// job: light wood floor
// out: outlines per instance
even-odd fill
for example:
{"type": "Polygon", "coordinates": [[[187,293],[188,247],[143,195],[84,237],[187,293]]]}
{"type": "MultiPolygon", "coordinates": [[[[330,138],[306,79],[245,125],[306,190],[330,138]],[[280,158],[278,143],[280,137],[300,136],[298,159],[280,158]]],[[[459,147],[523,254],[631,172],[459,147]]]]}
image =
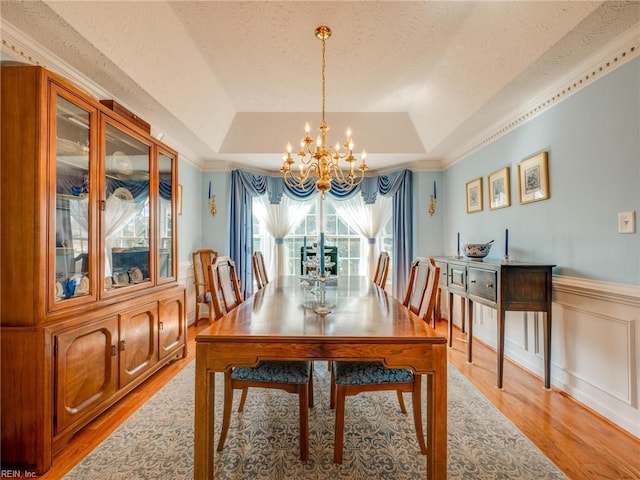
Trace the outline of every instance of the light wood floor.
{"type": "MultiPolygon", "coordinates": [[[[449,360],[571,479],[609,479],[613,480],[640,479],[640,441],[603,419],[561,392],[555,390],[547,391],[543,388],[541,380],[506,360],[504,374],[504,390],[498,390],[495,386],[496,361],[495,352],[478,341],[474,342],[474,365],[466,364],[464,336],[458,331],[454,331],[454,346],[449,351],[449,360]]],[[[195,352],[194,338],[197,332],[207,327],[202,319],[198,328],[189,327],[189,351],[186,359],[175,362],[163,369],[77,434],[55,459],[52,469],[39,478],[44,479],[58,480],[103,440],[194,358],[195,352]]],[[[438,323],[437,330],[446,336],[447,323],[443,321],[438,323]]]]}

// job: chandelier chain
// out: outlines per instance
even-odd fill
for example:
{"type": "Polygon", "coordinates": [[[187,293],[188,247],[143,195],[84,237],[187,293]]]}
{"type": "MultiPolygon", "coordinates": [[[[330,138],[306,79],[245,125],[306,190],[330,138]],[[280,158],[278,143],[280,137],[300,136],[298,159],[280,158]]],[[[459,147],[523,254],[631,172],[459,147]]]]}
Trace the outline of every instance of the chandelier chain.
{"type": "Polygon", "coordinates": [[[325,117],[325,111],[326,89],[326,76],[325,72],[326,68],[326,61],[325,57],[326,45],[326,40],[324,36],[322,38],[322,124],[324,125],[326,124],[325,117]]]}

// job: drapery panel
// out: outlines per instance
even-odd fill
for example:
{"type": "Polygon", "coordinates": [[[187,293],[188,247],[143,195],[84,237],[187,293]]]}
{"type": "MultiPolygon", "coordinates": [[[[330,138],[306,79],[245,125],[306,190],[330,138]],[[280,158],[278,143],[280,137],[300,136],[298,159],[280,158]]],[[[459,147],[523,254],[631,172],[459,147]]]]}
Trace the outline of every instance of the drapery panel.
{"type": "Polygon", "coordinates": [[[393,293],[396,298],[402,299],[406,290],[410,266],[413,259],[413,216],[412,173],[409,169],[387,175],[378,176],[378,186],[380,195],[393,196],[393,226],[394,246],[392,254],[393,276],[393,293]]]}
{"type": "Polygon", "coordinates": [[[335,202],[334,206],[338,215],[345,219],[351,228],[352,228],[360,235],[367,238],[368,242],[366,255],[367,275],[372,279],[375,272],[376,265],[376,261],[379,251],[377,240],[386,224],[392,216],[392,199],[381,195],[376,200],[374,203],[365,203],[361,196],[355,196],[343,201],[335,202]]]}
{"type": "MultiPolygon", "coordinates": [[[[280,203],[283,194],[294,200],[303,201],[314,197],[319,194],[313,187],[305,191],[288,186],[282,177],[273,177],[240,170],[232,170],[231,203],[230,256],[235,260],[245,298],[252,294],[253,276],[251,259],[253,238],[252,217],[252,197],[267,194],[270,202],[274,204],[280,203]]],[[[366,204],[374,203],[378,194],[393,198],[393,220],[394,248],[392,261],[393,267],[393,293],[398,298],[402,298],[406,285],[409,269],[413,254],[412,203],[412,171],[403,170],[384,175],[368,177],[358,186],[348,191],[341,191],[333,186],[327,194],[339,199],[349,198],[360,193],[366,204]]]]}
{"type": "Polygon", "coordinates": [[[267,177],[240,170],[233,170],[232,175],[231,189],[230,238],[230,256],[234,260],[241,285],[243,297],[248,298],[253,292],[253,276],[251,259],[253,242],[252,203],[252,197],[266,194],[267,177]]]}
{"type": "Polygon", "coordinates": [[[268,256],[270,260],[268,268],[268,278],[274,278],[285,274],[285,261],[287,257],[285,250],[284,239],[299,222],[304,219],[313,205],[312,201],[301,202],[290,199],[288,196],[284,196],[279,204],[273,204],[269,202],[267,196],[260,196],[253,199],[253,211],[255,215],[269,233],[275,240],[272,254],[268,256]]]}

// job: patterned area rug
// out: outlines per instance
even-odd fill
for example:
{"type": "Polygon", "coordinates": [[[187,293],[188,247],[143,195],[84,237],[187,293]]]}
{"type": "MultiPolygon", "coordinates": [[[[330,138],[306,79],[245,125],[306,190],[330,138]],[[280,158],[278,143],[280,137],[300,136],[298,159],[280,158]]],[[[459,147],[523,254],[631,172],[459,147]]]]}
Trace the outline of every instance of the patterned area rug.
{"type": "MultiPolygon", "coordinates": [[[[367,393],[346,399],[344,464],[333,464],[333,442],[334,416],[328,402],[329,378],[325,363],[317,362],[315,370],[315,407],[310,413],[310,459],[308,463],[299,462],[297,396],[283,392],[251,389],[243,415],[236,412],[240,394],[236,391],[234,414],[224,451],[216,457],[216,478],[228,480],[245,479],[304,479],[315,480],[424,479],[426,475],[425,457],[420,454],[414,430],[409,397],[405,399],[409,413],[401,415],[394,392],[367,393]]],[[[64,478],[69,480],[102,479],[193,479],[194,362],[192,362],[71,471],[64,478]]],[[[562,479],[566,478],[517,428],[492,405],[452,365],[448,366],[448,479],[562,479]]],[[[222,388],[216,388],[216,414],[221,412],[222,388]]],[[[222,376],[215,386],[222,385],[222,376]]]]}

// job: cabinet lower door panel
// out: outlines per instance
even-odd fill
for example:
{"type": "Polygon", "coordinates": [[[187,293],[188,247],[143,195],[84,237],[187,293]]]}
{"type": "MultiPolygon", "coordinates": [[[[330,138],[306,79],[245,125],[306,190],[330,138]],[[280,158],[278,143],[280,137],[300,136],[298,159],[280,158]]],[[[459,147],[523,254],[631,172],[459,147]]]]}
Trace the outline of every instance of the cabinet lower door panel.
{"type": "Polygon", "coordinates": [[[56,409],[55,434],[60,433],[105,401],[117,390],[117,363],[116,346],[118,339],[117,317],[112,317],[96,323],[83,326],[54,336],[57,352],[55,369],[56,409]]]}
{"type": "Polygon", "coordinates": [[[157,330],[158,315],[157,303],[154,302],[119,315],[120,327],[120,389],[143,374],[158,362],[158,343],[157,330]]]}
{"type": "Polygon", "coordinates": [[[160,320],[159,337],[160,359],[164,358],[185,344],[185,314],[184,295],[180,294],[160,301],[159,304],[160,320]]]}

